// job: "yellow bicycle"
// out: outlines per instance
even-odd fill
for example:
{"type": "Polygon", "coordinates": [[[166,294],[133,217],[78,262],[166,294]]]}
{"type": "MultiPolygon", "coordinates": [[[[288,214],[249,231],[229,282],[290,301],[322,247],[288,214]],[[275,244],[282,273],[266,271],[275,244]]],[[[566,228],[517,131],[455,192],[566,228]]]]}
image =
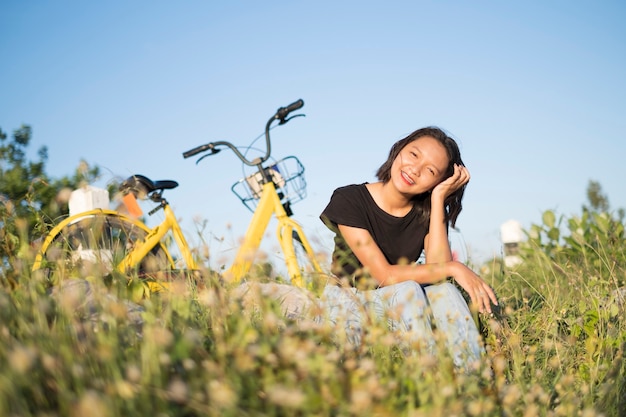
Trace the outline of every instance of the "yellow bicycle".
{"type": "MultiPolygon", "coordinates": [[[[103,276],[118,273],[144,279],[153,292],[164,288],[173,271],[181,270],[168,249],[169,244],[176,244],[187,271],[197,271],[200,266],[181,229],[174,212],[163,195],[164,191],[177,187],[178,183],[172,180],[154,181],[142,175],[133,175],[121,183],[120,188],[129,215],[116,210],[96,209],[76,214],[67,218],[54,227],[46,236],[36,256],[32,271],[45,271],[52,282],[67,276],[83,276],[93,274],[94,265],[103,276]],[[164,218],[162,222],[151,228],[138,218],[142,215],[136,199],[149,200],[158,204],[148,214],[163,210],[164,218]]],[[[296,157],[291,156],[274,163],[268,163],[271,151],[270,130],[273,123],[284,124],[298,115],[288,115],[303,106],[304,102],[299,100],[287,106],[279,108],[265,125],[266,155],[249,160],[231,142],[221,141],[201,145],[183,153],[184,158],[202,154],[198,162],[207,156],[215,154],[225,147],[231,149],[244,164],[257,168],[257,172],[235,183],[231,189],[254,214],[232,264],[221,276],[228,283],[241,281],[249,272],[272,216],[277,220],[277,234],[292,285],[309,286],[315,277],[324,273],[313,249],[299,223],[292,219],[291,204],[305,197],[304,169],[296,157]],[[304,261],[297,254],[301,250],[304,254],[304,261]]]]}

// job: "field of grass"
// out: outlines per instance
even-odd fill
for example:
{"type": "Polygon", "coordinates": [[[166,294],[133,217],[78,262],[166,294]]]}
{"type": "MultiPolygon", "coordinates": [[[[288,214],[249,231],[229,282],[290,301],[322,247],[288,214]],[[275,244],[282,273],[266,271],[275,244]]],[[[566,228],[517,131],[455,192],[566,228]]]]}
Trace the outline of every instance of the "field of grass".
{"type": "Polygon", "coordinates": [[[26,244],[4,264],[0,292],[0,416],[83,416],[94,417],[135,416],[495,416],[626,416],[626,289],[626,271],[623,224],[607,215],[591,215],[556,221],[554,214],[547,211],[540,225],[534,225],[522,250],[523,263],[514,269],[504,268],[497,260],[481,267],[482,275],[497,290],[502,308],[494,317],[476,317],[483,331],[486,354],[481,367],[468,374],[456,372],[445,352],[436,358],[425,355],[404,356],[396,345],[396,339],[383,327],[373,322],[363,337],[367,347],[349,349],[338,329],[304,319],[288,320],[272,302],[262,298],[255,309],[245,308],[232,290],[216,281],[206,270],[199,286],[183,279],[169,291],[131,304],[132,292],[126,284],[104,286],[96,274],[87,286],[79,283],[70,291],[49,294],[46,281],[29,271],[32,257],[26,244]]]}

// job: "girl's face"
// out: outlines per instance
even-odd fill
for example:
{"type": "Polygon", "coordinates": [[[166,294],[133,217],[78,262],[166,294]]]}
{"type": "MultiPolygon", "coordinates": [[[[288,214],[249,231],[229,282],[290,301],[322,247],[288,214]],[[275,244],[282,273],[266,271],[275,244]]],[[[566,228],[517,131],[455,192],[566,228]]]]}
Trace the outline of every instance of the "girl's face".
{"type": "Polygon", "coordinates": [[[449,164],[449,161],[446,149],[441,143],[432,137],[428,136],[422,136],[406,145],[399,153],[392,165],[391,170],[391,181],[400,192],[407,194],[416,195],[430,191],[443,180],[449,164]]]}

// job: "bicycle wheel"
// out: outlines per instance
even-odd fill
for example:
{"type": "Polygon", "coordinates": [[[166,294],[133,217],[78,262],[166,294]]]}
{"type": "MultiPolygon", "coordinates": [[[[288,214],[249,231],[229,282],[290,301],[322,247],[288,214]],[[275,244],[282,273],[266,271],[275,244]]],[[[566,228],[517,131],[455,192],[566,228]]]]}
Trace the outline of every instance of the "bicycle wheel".
{"type": "MultiPolygon", "coordinates": [[[[143,241],[150,229],[142,223],[131,219],[115,212],[93,211],[69,217],[52,230],[44,242],[36,259],[33,269],[43,271],[52,284],[66,278],[106,277],[112,275],[126,255],[138,242],[143,241]]],[[[173,260],[164,245],[158,244],[144,257],[139,264],[130,270],[122,271],[130,277],[146,278],[155,273],[173,268],[173,260]]]]}

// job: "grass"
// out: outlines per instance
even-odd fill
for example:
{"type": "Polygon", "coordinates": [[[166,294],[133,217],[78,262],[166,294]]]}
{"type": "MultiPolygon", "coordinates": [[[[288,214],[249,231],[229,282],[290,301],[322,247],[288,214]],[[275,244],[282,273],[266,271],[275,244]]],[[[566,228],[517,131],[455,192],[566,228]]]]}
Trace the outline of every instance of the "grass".
{"type": "Polygon", "coordinates": [[[73,290],[50,295],[45,280],[28,270],[32,255],[23,250],[5,266],[18,278],[2,280],[0,299],[0,415],[5,416],[232,416],[575,416],[626,416],[626,364],[623,357],[626,344],[626,302],[618,290],[626,280],[622,241],[609,248],[588,244],[582,260],[546,251],[546,244],[528,245],[523,264],[513,269],[503,268],[497,260],[483,268],[483,276],[497,290],[503,308],[496,317],[478,317],[487,353],[480,368],[470,374],[458,374],[444,352],[437,359],[426,355],[403,356],[387,329],[373,322],[364,337],[367,348],[353,350],[344,343],[339,329],[305,319],[287,320],[272,301],[260,298],[255,309],[247,309],[233,290],[219,283],[205,270],[199,286],[183,279],[169,291],[140,301],[141,311],[129,309],[129,292],[126,284],[104,286],[101,279],[92,278],[89,287],[77,284],[73,290]]]}

